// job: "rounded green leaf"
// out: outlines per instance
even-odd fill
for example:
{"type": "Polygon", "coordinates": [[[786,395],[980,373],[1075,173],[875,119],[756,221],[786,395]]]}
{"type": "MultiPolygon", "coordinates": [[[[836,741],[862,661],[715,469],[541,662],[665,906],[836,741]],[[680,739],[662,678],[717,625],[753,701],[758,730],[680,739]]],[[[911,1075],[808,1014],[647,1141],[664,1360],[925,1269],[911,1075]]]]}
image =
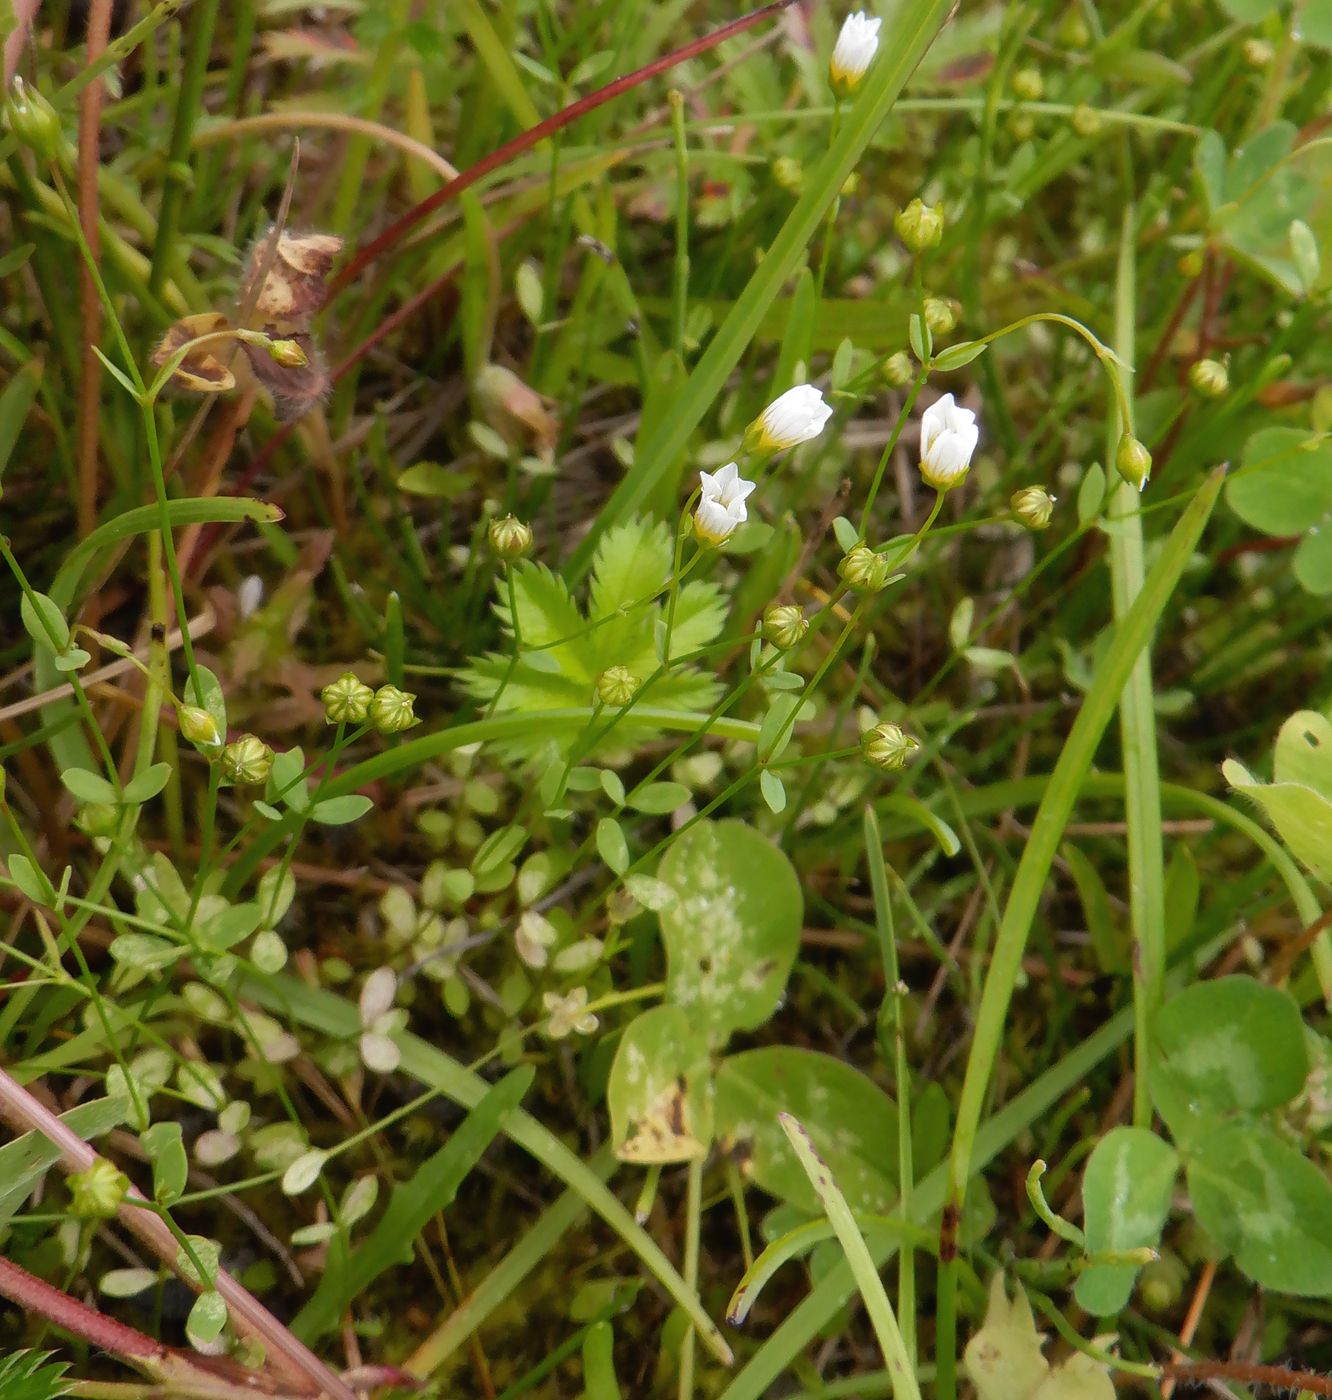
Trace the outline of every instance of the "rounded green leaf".
{"type": "MultiPolygon", "coordinates": [[[[1154,1133],[1142,1128],[1122,1127],[1113,1129],[1098,1144],[1089,1158],[1083,1181],[1084,1223],[1088,1253],[1157,1246],[1169,1208],[1178,1169],[1178,1156],[1174,1149],[1154,1133]]],[[[1131,1265],[1096,1264],[1080,1274],[1075,1286],[1075,1298],[1084,1309],[1099,1318],[1117,1314],[1128,1302],[1138,1269],[1131,1265]]]]}
{"type": "Polygon", "coordinates": [[[1193,1210],[1204,1229],[1234,1254],[1237,1266],[1257,1284],[1283,1292],[1309,1296],[1332,1296],[1332,1186],[1321,1169],[1263,1125],[1236,1122],[1203,1140],[1187,1161],[1187,1179],[1193,1210]]]}
{"type": "Polygon", "coordinates": [[[1320,443],[1304,430],[1280,427],[1261,430],[1250,437],[1244,447],[1240,470],[1226,482],[1226,498],[1232,510],[1245,522],[1272,535],[1300,534],[1319,523],[1332,509],[1332,446],[1320,443]]]}
{"type": "Polygon", "coordinates": [[[764,1190],[813,1214],[822,1208],[777,1119],[783,1111],[800,1119],[854,1212],[883,1212],[890,1208],[897,1195],[898,1110],[893,1101],[867,1077],[839,1059],[817,1052],[787,1047],[772,1047],[743,1052],[725,1059],[717,1073],[715,1110],[718,1136],[741,1164],[744,1174],[764,1190]]]}
{"type": "Polygon", "coordinates": [[[1294,856],[1319,878],[1332,883],[1332,803],[1306,784],[1294,782],[1259,783],[1237,762],[1229,760],[1221,766],[1223,774],[1232,788],[1255,802],[1294,856]]]}
{"type": "Polygon", "coordinates": [[[1195,984],[1171,999],[1162,1009],[1157,1020],[1158,1074],[1165,1076],[1179,1100],[1204,1113],[1263,1112],[1287,1103],[1301,1091],[1308,1073],[1308,1057],[1301,1014],[1292,996],[1244,976],[1232,976],[1195,984]]]}
{"type": "Polygon", "coordinates": [[[667,959],[667,999],[687,1012],[693,1025],[715,1045],[723,1044],[734,1031],[754,1029],[767,1021],[778,1005],[797,954],[804,906],[799,882],[787,856],[758,831],[738,821],[699,822],[677,836],[660,863],[657,877],[674,891],[677,899],[659,912],[667,959]]]}
{"type": "Polygon", "coordinates": [[[701,1159],[706,1154],[712,1138],[711,1086],[707,1044],[695,1031],[685,1010],[664,1004],[641,1014],[628,1025],[618,1046],[607,1089],[615,1152],[621,1160],[643,1164],[667,1163],[701,1159]]]}

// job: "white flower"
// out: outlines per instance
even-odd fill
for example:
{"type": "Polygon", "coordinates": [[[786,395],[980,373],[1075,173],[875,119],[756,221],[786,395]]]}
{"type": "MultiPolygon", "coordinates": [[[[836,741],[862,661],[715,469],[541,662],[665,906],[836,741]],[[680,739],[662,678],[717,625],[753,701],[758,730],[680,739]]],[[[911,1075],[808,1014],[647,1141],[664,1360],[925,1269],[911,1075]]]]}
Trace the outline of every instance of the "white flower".
{"type": "Polygon", "coordinates": [[[529,909],[521,917],[514,934],[515,947],[521,960],[528,966],[535,969],[543,968],[547,965],[550,947],[556,942],[557,932],[553,924],[538,911],[529,909]]]}
{"type": "Polygon", "coordinates": [[[869,19],[863,11],[848,16],[841,29],[830,60],[830,77],[833,88],[841,96],[847,96],[857,88],[874,57],[879,43],[878,33],[881,25],[881,19],[869,19]]]}
{"type": "Polygon", "coordinates": [[[817,437],[823,430],[833,410],[824,400],[821,391],[807,383],[791,388],[774,400],[750,426],[746,433],[745,446],[749,452],[770,452],[791,448],[817,437]]]}
{"type": "Polygon", "coordinates": [[[922,414],[920,434],[920,469],[923,479],[938,490],[946,490],[958,485],[967,473],[978,441],[979,431],[974,413],[957,405],[952,394],[945,394],[922,414]]]}
{"type": "Polygon", "coordinates": [[[747,517],[745,501],[757,484],[740,477],[737,463],[731,462],[722,467],[714,474],[700,471],[701,497],[694,516],[694,524],[697,535],[708,544],[721,545],[747,517]]]}
{"type": "Polygon", "coordinates": [[[589,1035],[597,1029],[599,1022],[595,1014],[587,1010],[588,994],[585,986],[574,987],[565,997],[549,991],[543,994],[543,1007],[548,1017],[546,1033],[553,1040],[563,1039],[573,1032],[583,1035],[589,1035]]]}

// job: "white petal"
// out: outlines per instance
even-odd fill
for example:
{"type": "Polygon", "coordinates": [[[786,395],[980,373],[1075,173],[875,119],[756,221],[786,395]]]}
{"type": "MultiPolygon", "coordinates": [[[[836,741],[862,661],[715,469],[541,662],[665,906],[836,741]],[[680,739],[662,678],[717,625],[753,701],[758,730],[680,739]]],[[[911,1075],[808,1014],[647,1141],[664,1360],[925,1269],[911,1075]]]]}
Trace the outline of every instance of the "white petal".
{"type": "Polygon", "coordinates": [[[397,989],[397,977],[391,967],[380,967],[370,974],[362,988],[359,1004],[361,1025],[368,1026],[393,1005],[397,989]]]}

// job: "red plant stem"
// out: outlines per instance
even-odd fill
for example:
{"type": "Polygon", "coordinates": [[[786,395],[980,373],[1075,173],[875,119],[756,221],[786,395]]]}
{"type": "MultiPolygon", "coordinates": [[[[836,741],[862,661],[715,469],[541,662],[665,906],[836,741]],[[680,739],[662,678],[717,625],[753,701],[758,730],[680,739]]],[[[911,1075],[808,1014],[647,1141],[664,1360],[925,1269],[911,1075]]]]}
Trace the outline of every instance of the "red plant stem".
{"type": "Polygon", "coordinates": [[[575,101],[489,153],[397,220],[355,255],[331,282],[331,294],[336,294],[427,216],[501,166],[588,113],[650,79],[752,27],[793,4],[795,0],[773,0],[769,4],[740,17],[575,101]]]}
{"type": "MultiPolygon", "coordinates": [[[[77,518],[80,537],[86,537],[96,525],[99,466],[99,445],[101,364],[94,350],[100,338],[102,319],[101,303],[90,269],[80,260],[79,267],[83,340],[77,444],[78,478],[77,518]]],[[[77,196],[79,220],[92,262],[100,262],[99,203],[97,178],[100,161],[100,127],[104,88],[100,77],[85,88],[79,100],[77,196]]],[[[90,66],[102,55],[108,42],[113,0],[93,0],[88,20],[86,58],[90,66]]]]}
{"type": "Polygon", "coordinates": [[[1161,1376],[1185,1382],[1202,1383],[1215,1380],[1230,1380],[1293,1392],[1307,1390],[1316,1394],[1332,1396],[1332,1378],[1318,1373],[1271,1365],[1227,1361],[1223,1362],[1167,1363],[1159,1367],[1161,1376]]]}
{"type": "Polygon", "coordinates": [[[0,1294],[24,1310],[41,1316],[63,1330],[86,1340],[97,1347],[121,1357],[139,1360],[159,1360],[167,1350],[162,1344],[130,1327],[91,1308],[5,1259],[0,1257],[0,1294]]]}
{"type": "MultiPolygon", "coordinates": [[[[218,1268],[215,1284],[239,1333],[256,1337],[264,1344],[271,1372],[291,1382],[298,1392],[323,1392],[322,1400],[357,1400],[354,1392],[285,1327],[258,1300],[224,1270],[218,1268]]],[[[60,1168],[69,1174],[89,1169],[99,1155],[57,1116],[0,1067],[0,1119],[18,1133],[36,1130],[60,1150],[60,1168]]],[[[179,1244],[164,1220],[149,1205],[142,1193],[131,1185],[119,1212],[120,1221],[165,1264],[178,1272],[179,1244]]]]}

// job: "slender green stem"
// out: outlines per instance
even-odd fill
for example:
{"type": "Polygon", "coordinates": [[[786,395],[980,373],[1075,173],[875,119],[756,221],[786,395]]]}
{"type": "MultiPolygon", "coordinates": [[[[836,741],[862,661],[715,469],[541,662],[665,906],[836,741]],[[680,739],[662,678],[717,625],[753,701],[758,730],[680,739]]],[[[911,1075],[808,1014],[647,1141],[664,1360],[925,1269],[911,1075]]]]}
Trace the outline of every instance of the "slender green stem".
{"type": "Polygon", "coordinates": [[[867,538],[868,523],[890,459],[917,399],[927,380],[927,372],[922,369],[913,384],[899,412],[897,421],[876,467],[861,515],[859,536],[863,540],[867,538]]]}
{"type": "MultiPolygon", "coordinates": [[[[703,1160],[693,1160],[688,1164],[687,1175],[685,1238],[685,1253],[682,1274],[686,1287],[692,1291],[697,1290],[701,1225],[703,1160]]],[[[691,1400],[694,1394],[695,1348],[695,1330],[688,1327],[681,1344],[679,1376],[677,1391],[678,1400],[691,1400]]]]}
{"type": "Polygon", "coordinates": [[[199,0],[191,7],[188,19],[190,28],[165,171],[165,177],[148,285],[154,294],[160,293],[170,261],[174,255],[180,217],[190,182],[189,157],[194,125],[202,105],[202,95],[220,0],[199,0]]]}
{"type": "MultiPolygon", "coordinates": [[[[1150,1032],[1164,992],[1165,940],[1164,862],[1161,833],[1161,800],[1151,657],[1149,648],[1144,648],[1133,666],[1120,701],[1120,736],[1126,787],[1125,814],[1127,838],[1135,1027],[1134,1124],[1148,1127],[1152,1111],[1148,1087],[1150,1032]]],[[[1142,591],[1145,573],[1143,532],[1138,493],[1121,481],[1113,489],[1106,512],[1113,525],[1108,546],[1114,613],[1117,627],[1142,591]]],[[[1132,362],[1135,324],[1135,209],[1130,202],[1123,213],[1115,304],[1115,350],[1121,365],[1132,362]]],[[[1120,432],[1133,432],[1132,406],[1126,397],[1118,416],[1110,414],[1106,435],[1107,461],[1111,461],[1120,432]]]]}
{"type": "Polygon", "coordinates": [[[672,307],[672,344],[678,354],[683,357],[687,315],[690,271],[689,234],[690,193],[688,163],[688,150],[684,120],[684,94],[673,88],[669,94],[676,162],[675,250],[672,307]]]}

